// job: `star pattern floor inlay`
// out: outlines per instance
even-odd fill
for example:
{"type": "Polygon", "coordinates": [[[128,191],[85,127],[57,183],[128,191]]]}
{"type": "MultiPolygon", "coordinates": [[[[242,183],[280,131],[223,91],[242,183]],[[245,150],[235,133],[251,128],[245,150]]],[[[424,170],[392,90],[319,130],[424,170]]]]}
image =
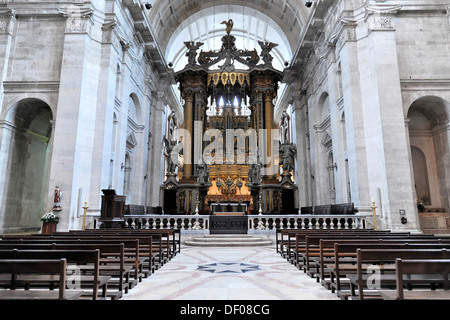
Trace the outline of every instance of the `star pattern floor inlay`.
{"type": "Polygon", "coordinates": [[[163,266],[124,295],[123,300],[341,300],[337,296],[300,270],[281,257],[274,247],[198,247],[182,246],[181,252],[163,266]]]}
{"type": "Polygon", "coordinates": [[[197,270],[210,272],[213,273],[244,273],[252,271],[260,270],[259,265],[255,265],[243,263],[227,262],[217,262],[219,263],[215,263],[203,265],[199,265],[197,269],[197,270]]]}

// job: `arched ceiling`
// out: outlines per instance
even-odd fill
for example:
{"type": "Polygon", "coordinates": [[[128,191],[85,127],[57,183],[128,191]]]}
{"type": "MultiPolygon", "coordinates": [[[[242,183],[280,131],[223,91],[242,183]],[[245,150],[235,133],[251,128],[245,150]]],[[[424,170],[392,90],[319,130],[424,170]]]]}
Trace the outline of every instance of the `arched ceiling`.
{"type": "Polygon", "coordinates": [[[260,51],[257,40],[274,42],[280,45],[273,50],[274,65],[289,61],[299,42],[302,28],[306,24],[308,12],[302,0],[230,0],[226,1],[212,0],[154,0],[149,2],[153,5],[149,13],[149,20],[156,35],[159,46],[167,61],[173,63],[175,69],[178,61],[183,68],[184,41],[201,41],[206,44],[200,49],[207,51],[214,49],[219,49],[221,44],[220,39],[225,33],[225,26],[219,23],[230,18],[234,21],[233,35],[237,38],[236,47],[251,50],[255,48],[260,51]]]}

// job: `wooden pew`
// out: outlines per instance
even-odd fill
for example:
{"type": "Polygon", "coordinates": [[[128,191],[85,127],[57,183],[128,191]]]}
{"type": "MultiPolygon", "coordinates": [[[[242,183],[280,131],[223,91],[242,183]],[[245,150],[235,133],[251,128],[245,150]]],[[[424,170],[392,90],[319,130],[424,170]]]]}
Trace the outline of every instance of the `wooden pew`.
{"type": "MultiPolygon", "coordinates": [[[[68,274],[68,281],[74,278],[76,285],[80,285],[79,290],[83,289],[84,293],[81,297],[87,297],[94,300],[101,298],[105,299],[107,296],[107,286],[111,277],[107,276],[100,276],[99,272],[100,254],[100,250],[63,250],[21,250],[13,249],[11,250],[0,250],[0,258],[12,260],[45,260],[66,259],[68,270],[76,270],[73,268],[78,268],[78,272],[74,275],[68,274]],[[92,266],[92,270],[89,274],[81,273],[82,267],[88,264],[92,266]],[[99,290],[101,290],[101,294],[99,297],[99,290]],[[93,291],[90,294],[89,290],[93,291]]],[[[16,287],[20,286],[28,289],[35,286],[52,288],[59,282],[59,278],[52,275],[17,275],[15,281],[16,287]]],[[[11,276],[7,275],[7,278],[1,277],[1,285],[11,282],[11,276]]]]}
{"type": "Polygon", "coordinates": [[[74,233],[94,233],[98,234],[105,233],[116,233],[120,234],[131,233],[160,233],[164,235],[168,234],[167,235],[165,240],[163,237],[163,240],[167,241],[168,245],[171,246],[170,253],[171,251],[171,257],[175,256],[177,253],[181,252],[181,231],[178,229],[131,229],[125,228],[127,229],[98,229],[78,230],[74,230],[68,231],[74,233]]]}
{"type": "Polygon", "coordinates": [[[352,233],[333,233],[316,235],[312,234],[296,234],[296,242],[294,255],[296,260],[295,262],[298,267],[311,276],[314,277],[314,270],[311,264],[318,261],[313,258],[318,258],[320,250],[320,240],[323,239],[366,239],[379,239],[383,238],[400,239],[410,239],[418,237],[420,238],[429,237],[434,237],[432,236],[427,236],[411,235],[407,233],[377,232],[356,232],[352,233]]]}
{"type": "Polygon", "coordinates": [[[297,264],[296,250],[294,249],[298,249],[299,243],[305,243],[305,236],[310,235],[328,235],[339,234],[343,235],[347,234],[351,235],[364,234],[381,234],[392,233],[387,230],[359,229],[351,229],[347,230],[337,229],[304,229],[300,230],[284,230],[280,231],[280,249],[282,256],[292,263],[297,264]]]}
{"type": "MultiPolygon", "coordinates": [[[[14,274],[18,273],[23,274],[44,274],[53,274],[59,277],[58,289],[54,290],[31,290],[12,290],[10,289],[0,290],[0,300],[78,300],[83,293],[83,291],[75,290],[66,290],[66,284],[67,278],[66,271],[67,263],[66,259],[52,260],[16,260],[0,259],[0,274],[14,274]]],[[[11,287],[14,288],[13,276],[11,277],[12,281],[11,287]]]]}
{"type": "MultiPolygon", "coordinates": [[[[450,259],[450,253],[447,248],[439,249],[384,249],[357,249],[357,273],[352,275],[348,275],[351,287],[351,298],[355,300],[361,300],[369,298],[375,298],[382,299],[378,291],[382,289],[390,289],[395,288],[396,283],[395,272],[396,268],[395,261],[398,259],[412,259],[416,260],[431,259],[450,259]],[[375,267],[380,271],[377,275],[377,284],[378,288],[372,288],[372,290],[368,290],[367,282],[373,275],[367,273],[371,267],[375,267]]],[[[408,279],[403,279],[403,282],[408,284],[411,287],[427,285],[429,287],[436,277],[412,277],[408,279]]]]}
{"type": "Polygon", "coordinates": [[[180,250],[179,247],[180,236],[177,237],[177,232],[172,229],[148,229],[143,230],[125,229],[90,229],[92,230],[76,231],[78,230],[70,231],[65,234],[83,235],[88,234],[100,236],[111,235],[116,235],[121,237],[126,236],[152,236],[154,239],[154,252],[158,254],[155,259],[158,267],[163,265],[173,257],[180,250]]]}
{"type": "Polygon", "coordinates": [[[142,233],[140,232],[136,233],[107,231],[105,232],[77,232],[62,234],[54,234],[51,236],[58,238],[69,238],[92,239],[111,240],[126,241],[139,240],[139,259],[143,259],[138,263],[145,264],[146,271],[143,276],[147,277],[164,264],[164,259],[159,257],[164,256],[164,249],[162,245],[161,238],[162,237],[161,233],[142,233]]]}
{"type": "MultiPolygon", "coordinates": [[[[334,244],[334,260],[332,264],[328,264],[327,266],[329,274],[329,286],[332,292],[336,292],[337,296],[343,299],[347,299],[351,294],[351,290],[349,280],[350,275],[356,274],[357,270],[357,259],[356,255],[358,249],[381,249],[385,250],[392,249],[407,249],[411,248],[416,249],[437,249],[450,248],[450,243],[439,243],[430,239],[410,239],[406,240],[398,239],[386,239],[374,240],[370,241],[368,239],[364,241],[353,241],[349,240],[345,242],[341,240],[334,244]],[[347,283],[347,287],[343,285],[347,283]],[[346,282],[343,282],[344,278],[346,282]]],[[[448,240],[449,239],[445,239],[444,242],[448,240]]]]}
{"type": "MultiPolygon", "coordinates": [[[[128,292],[128,290],[134,282],[131,281],[130,276],[133,266],[127,266],[124,262],[124,243],[79,243],[73,242],[59,243],[54,241],[53,243],[44,241],[38,242],[12,242],[6,243],[2,240],[0,243],[0,250],[9,249],[32,250],[99,250],[101,256],[99,269],[100,275],[112,276],[112,278],[109,282],[108,288],[111,287],[119,289],[117,293],[113,293],[108,289],[108,294],[112,298],[119,297],[128,292]],[[108,263],[102,263],[102,259],[109,256],[113,256],[117,259],[108,263]]],[[[92,271],[92,267],[85,266],[86,271],[92,271]]]]}
{"type": "MultiPolygon", "coordinates": [[[[450,239],[410,239],[406,241],[402,239],[339,239],[337,242],[336,239],[321,239],[320,242],[319,256],[318,261],[315,265],[317,281],[329,289],[331,289],[331,275],[336,267],[336,261],[337,259],[338,266],[347,263],[347,269],[356,263],[356,250],[360,248],[376,249],[381,247],[388,248],[404,248],[412,245],[417,246],[414,248],[450,248],[450,239]],[[419,247],[420,243],[424,246],[419,247]],[[335,254],[335,247],[337,251],[335,254]]],[[[336,283],[332,286],[336,289],[336,283]]]]}
{"type": "Polygon", "coordinates": [[[400,258],[396,260],[396,290],[380,290],[379,292],[382,297],[387,300],[450,300],[449,283],[448,274],[450,270],[450,260],[446,259],[438,260],[404,260],[400,258]],[[432,274],[439,274],[442,276],[443,288],[445,290],[414,290],[404,291],[404,282],[405,275],[411,276],[412,275],[425,275],[432,274]]]}
{"type": "Polygon", "coordinates": [[[59,234],[27,236],[9,236],[3,238],[2,243],[17,243],[17,241],[24,243],[86,243],[105,243],[103,244],[111,243],[124,244],[124,264],[130,274],[134,277],[134,281],[129,280],[128,287],[133,287],[137,281],[141,281],[143,276],[148,276],[152,271],[152,263],[150,263],[150,271],[144,272],[143,267],[144,261],[148,255],[141,253],[141,244],[151,246],[151,238],[149,237],[138,239],[135,237],[125,237],[105,236],[101,237],[94,235],[88,234],[84,236],[80,235],[63,234],[59,234]],[[130,269],[130,264],[134,264],[134,269],[130,269]]]}

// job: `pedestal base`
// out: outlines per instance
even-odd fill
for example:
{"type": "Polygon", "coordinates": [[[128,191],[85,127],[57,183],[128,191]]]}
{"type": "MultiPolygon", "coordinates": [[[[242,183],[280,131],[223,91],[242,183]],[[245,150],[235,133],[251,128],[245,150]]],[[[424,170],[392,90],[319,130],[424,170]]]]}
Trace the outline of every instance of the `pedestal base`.
{"type": "Polygon", "coordinates": [[[51,234],[56,232],[57,226],[57,222],[43,222],[42,231],[41,233],[44,234],[51,234]]]}

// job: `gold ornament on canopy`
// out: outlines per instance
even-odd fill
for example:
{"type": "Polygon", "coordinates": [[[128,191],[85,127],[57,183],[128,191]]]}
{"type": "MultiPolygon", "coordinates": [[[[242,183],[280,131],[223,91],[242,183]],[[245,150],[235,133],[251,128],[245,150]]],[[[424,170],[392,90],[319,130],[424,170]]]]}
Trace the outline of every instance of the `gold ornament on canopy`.
{"type": "Polygon", "coordinates": [[[227,85],[229,80],[233,86],[238,82],[240,86],[250,86],[250,74],[241,72],[219,72],[215,73],[211,73],[209,74],[208,75],[207,85],[210,86],[212,81],[215,87],[216,87],[219,83],[223,85],[227,85]]]}

